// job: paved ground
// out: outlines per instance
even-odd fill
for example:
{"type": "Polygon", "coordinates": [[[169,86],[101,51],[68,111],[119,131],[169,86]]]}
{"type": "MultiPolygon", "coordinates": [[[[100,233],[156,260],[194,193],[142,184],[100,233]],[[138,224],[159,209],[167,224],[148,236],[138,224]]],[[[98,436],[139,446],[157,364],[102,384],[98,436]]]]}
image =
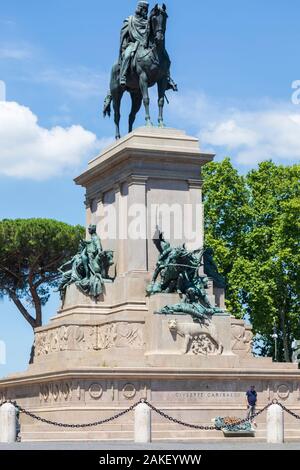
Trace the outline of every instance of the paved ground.
{"type": "Polygon", "coordinates": [[[139,445],[132,443],[117,442],[107,443],[94,442],[66,443],[18,443],[10,445],[0,444],[0,451],[3,450],[97,450],[101,451],[116,450],[170,450],[300,450],[300,442],[289,442],[282,445],[271,445],[264,442],[253,442],[245,441],[241,442],[233,441],[228,441],[226,442],[188,443],[176,442],[178,443],[154,443],[147,445],[139,445]]]}

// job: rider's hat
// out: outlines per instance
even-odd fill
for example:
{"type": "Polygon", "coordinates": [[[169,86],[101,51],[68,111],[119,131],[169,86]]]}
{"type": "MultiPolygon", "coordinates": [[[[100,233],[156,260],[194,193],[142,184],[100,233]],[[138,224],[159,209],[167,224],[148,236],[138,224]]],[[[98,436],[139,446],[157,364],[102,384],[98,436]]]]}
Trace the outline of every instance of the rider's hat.
{"type": "Polygon", "coordinates": [[[138,6],[142,6],[145,7],[143,6],[149,7],[149,3],[146,1],[141,0],[138,2],[138,6]]]}

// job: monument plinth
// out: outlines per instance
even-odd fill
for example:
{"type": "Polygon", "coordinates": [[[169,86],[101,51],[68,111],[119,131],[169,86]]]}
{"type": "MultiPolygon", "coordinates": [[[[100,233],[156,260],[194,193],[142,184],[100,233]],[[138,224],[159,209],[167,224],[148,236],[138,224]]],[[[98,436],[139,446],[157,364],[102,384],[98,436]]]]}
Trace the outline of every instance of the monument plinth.
{"type": "MultiPolygon", "coordinates": [[[[195,275],[195,283],[184,290],[187,298],[198,293],[214,313],[202,323],[192,314],[176,312],[175,307],[182,304],[182,283],[187,280],[181,275],[181,283],[160,285],[161,291],[149,296],[149,287],[158,288],[152,277],[165,253],[153,240],[158,227],[164,234],[160,241],[172,254],[173,246],[196,259],[204,239],[201,168],[214,157],[200,151],[198,140],[180,131],[170,129],[140,128],[111,146],[89,163],[88,169],[74,181],[86,188],[87,225],[97,225],[97,233],[105,250],[113,251],[114,264],[110,268],[110,279],[103,280],[103,292],[96,298],[87,295],[73,282],[66,288],[61,308],[48,325],[35,330],[35,358],[27,372],[0,380],[0,398],[15,400],[26,409],[45,418],[65,423],[86,423],[112,416],[142,398],[171,415],[191,424],[211,425],[211,420],[218,416],[245,416],[245,392],[253,382],[260,398],[258,405],[262,407],[274,398],[282,399],[290,409],[299,412],[300,389],[299,372],[295,364],[272,363],[271,358],[254,358],[251,350],[252,334],[250,326],[225,312],[224,291],[213,278],[205,280],[205,265],[195,275]],[[167,314],[162,314],[166,306],[171,306],[167,314]]],[[[134,438],[133,414],[129,413],[116,421],[90,429],[60,429],[21,415],[21,440],[128,440],[134,438]]],[[[223,438],[221,432],[189,430],[153,414],[153,439],[188,440],[223,438]]],[[[286,437],[299,437],[300,433],[291,417],[286,417],[286,437]]],[[[258,419],[257,438],[265,435],[265,415],[258,419]]],[[[183,308],[194,308],[196,304],[189,300],[183,308]]]]}

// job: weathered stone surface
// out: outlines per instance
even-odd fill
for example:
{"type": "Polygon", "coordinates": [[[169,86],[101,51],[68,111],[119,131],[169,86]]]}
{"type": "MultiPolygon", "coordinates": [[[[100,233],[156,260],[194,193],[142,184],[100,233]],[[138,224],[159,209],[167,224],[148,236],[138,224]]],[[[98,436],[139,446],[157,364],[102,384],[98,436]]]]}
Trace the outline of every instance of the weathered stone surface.
{"type": "Polygon", "coordinates": [[[283,410],[278,404],[274,404],[270,406],[267,412],[267,442],[273,444],[280,444],[284,442],[284,415],[283,410]]]}
{"type": "Polygon", "coordinates": [[[16,429],[16,409],[14,405],[10,403],[4,403],[0,408],[0,443],[12,443],[16,441],[17,432],[16,429]]]}
{"type": "MultiPolygon", "coordinates": [[[[36,330],[34,362],[25,373],[13,375],[0,381],[0,401],[15,400],[23,407],[45,418],[65,423],[87,423],[113,416],[141,399],[146,399],[168,414],[189,423],[211,425],[211,420],[218,416],[246,417],[245,392],[253,382],[258,393],[258,406],[263,407],[273,399],[280,399],[293,411],[300,413],[300,401],[299,371],[296,364],[272,363],[272,358],[254,358],[251,351],[252,334],[251,327],[227,314],[214,316],[208,326],[202,327],[188,315],[159,315],[155,313],[165,306],[179,303],[179,294],[161,294],[146,298],[146,288],[151,279],[157,258],[157,251],[152,242],[153,226],[149,209],[150,205],[178,202],[180,206],[191,202],[200,222],[200,229],[193,243],[197,249],[203,245],[203,213],[200,172],[201,166],[214,157],[200,152],[197,140],[177,130],[141,128],[110,147],[89,164],[88,170],[75,181],[87,188],[87,224],[94,223],[108,205],[114,207],[119,217],[118,226],[125,226],[130,221],[126,207],[134,202],[146,204],[146,239],[132,240],[120,237],[105,240],[100,222],[100,235],[105,249],[114,250],[117,277],[114,282],[104,282],[104,295],[96,301],[85,295],[72,285],[67,288],[63,305],[48,325],[36,330]]],[[[130,412],[117,420],[91,429],[61,429],[35,421],[27,416],[21,414],[21,435],[23,440],[134,440],[134,413],[130,412]]],[[[152,412],[153,428],[153,440],[166,439],[174,440],[223,439],[221,431],[203,431],[188,429],[165,420],[152,412]]],[[[211,302],[224,309],[224,290],[216,288],[210,279],[208,293],[211,302]]],[[[286,438],[300,438],[300,432],[291,416],[286,416],[286,438]]],[[[256,438],[266,438],[266,414],[257,419],[256,438]]],[[[184,243],[186,238],[177,238],[173,223],[170,240],[174,246],[184,243]]]]}
{"type": "Polygon", "coordinates": [[[134,436],[134,441],[137,443],[147,443],[151,442],[151,410],[148,405],[144,403],[140,403],[135,409],[135,413],[134,436]]]}
{"type": "MultiPolygon", "coordinates": [[[[289,390],[289,396],[283,400],[284,404],[299,414],[299,394],[298,375],[294,369],[273,368],[272,364],[259,370],[251,369],[212,368],[207,370],[178,368],[175,360],[172,368],[149,367],[145,368],[79,368],[75,370],[61,370],[55,374],[36,375],[27,374],[5,380],[2,384],[5,388],[5,398],[15,399],[24,407],[39,415],[55,421],[72,424],[92,422],[112,416],[144,398],[169,415],[189,423],[211,425],[211,420],[218,416],[234,416],[242,418],[246,417],[245,400],[245,392],[254,379],[258,393],[259,409],[265,406],[272,399],[279,398],[283,377],[289,390]]],[[[22,414],[21,419],[21,436],[24,441],[35,440],[95,440],[99,439],[134,440],[134,411],[115,421],[95,428],[79,430],[57,428],[37,422],[22,414]]],[[[164,439],[176,440],[207,439],[223,439],[223,434],[219,431],[201,431],[185,429],[164,419],[152,411],[153,433],[153,440],[164,439]]],[[[285,433],[287,439],[299,438],[299,430],[291,416],[285,414],[285,433]]],[[[266,438],[266,423],[267,417],[266,413],[257,418],[256,439],[266,438]]]]}

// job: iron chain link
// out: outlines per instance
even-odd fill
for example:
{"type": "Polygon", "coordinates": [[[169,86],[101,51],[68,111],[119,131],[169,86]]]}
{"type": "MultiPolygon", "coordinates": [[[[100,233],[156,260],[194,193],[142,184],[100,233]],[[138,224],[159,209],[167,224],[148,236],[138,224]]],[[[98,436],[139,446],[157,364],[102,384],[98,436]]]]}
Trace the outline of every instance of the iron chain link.
{"type": "Polygon", "coordinates": [[[204,430],[217,430],[216,426],[204,426],[192,424],[190,424],[183,422],[182,421],[168,415],[162,411],[158,409],[147,401],[143,402],[148,405],[152,410],[164,418],[176,424],[179,424],[190,428],[204,430]]]}
{"type": "Polygon", "coordinates": [[[83,424],[67,424],[51,421],[36,415],[32,413],[17,405],[16,406],[16,407],[19,411],[32,418],[43,423],[56,426],[58,427],[67,428],[84,428],[93,427],[107,423],[117,419],[123,416],[136,408],[136,406],[141,402],[138,402],[133,405],[125,410],[109,418],[108,418],[91,423],[83,424]]]}
{"type": "Polygon", "coordinates": [[[286,412],[295,418],[299,420],[300,420],[300,416],[297,414],[293,412],[284,406],[282,403],[278,402],[276,403],[286,412]]]}

